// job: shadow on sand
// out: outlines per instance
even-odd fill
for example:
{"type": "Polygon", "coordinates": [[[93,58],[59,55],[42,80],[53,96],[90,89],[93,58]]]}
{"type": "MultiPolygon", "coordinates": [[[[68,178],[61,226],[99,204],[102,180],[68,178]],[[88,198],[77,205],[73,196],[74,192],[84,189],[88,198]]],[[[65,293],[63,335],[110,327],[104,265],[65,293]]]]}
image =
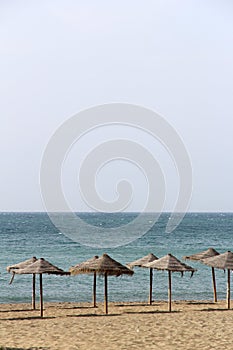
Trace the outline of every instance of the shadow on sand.
{"type": "Polygon", "coordinates": [[[65,316],[68,317],[107,317],[122,316],[122,314],[110,313],[112,314],[96,314],[90,313],[89,314],[85,314],[69,315],[65,316]]]}
{"type": "Polygon", "coordinates": [[[229,311],[233,311],[233,309],[223,308],[210,308],[206,309],[201,309],[197,311],[206,312],[211,312],[215,311],[220,312],[226,311],[224,312],[228,311],[231,312],[229,311]]]}
{"type": "Polygon", "coordinates": [[[176,310],[169,311],[165,310],[149,310],[147,311],[125,311],[124,314],[168,314],[179,313],[182,311],[176,310]]]}
{"type": "Polygon", "coordinates": [[[48,347],[44,348],[46,347],[37,347],[23,348],[19,347],[21,348],[9,347],[0,347],[0,350],[49,350],[49,348],[48,347]]]}
{"type": "Polygon", "coordinates": [[[130,306],[135,307],[149,307],[156,306],[159,305],[155,303],[154,305],[154,303],[150,305],[151,304],[145,303],[132,304],[134,303],[130,304],[116,304],[113,306],[120,307],[132,307],[130,306]]]}
{"type": "MultiPolygon", "coordinates": [[[[32,312],[40,309],[34,309],[36,310],[30,309],[8,309],[6,310],[0,310],[0,313],[4,313],[17,312],[32,312]]],[[[0,349],[1,350],[1,347],[0,349]]]]}
{"type": "MultiPolygon", "coordinates": [[[[53,319],[57,317],[53,316],[46,316],[48,317],[44,316],[45,317],[37,316],[33,316],[29,317],[16,317],[4,318],[0,318],[0,321],[10,321],[27,320],[35,320],[33,319],[40,320],[53,319]]],[[[1,347],[0,350],[2,350],[1,347]]]]}
{"type": "Polygon", "coordinates": [[[97,307],[91,306],[72,306],[70,307],[62,307],[59,309],[66,309],[70,310],[77,309],[95,309],[99,307],[95,306],[97,307]]]}
{"type": "Polygon", "coordinates": [[[214,302],[202,301],[190,301],[185,303],[188,305],[215,305],[215,304],[214,302]]]}

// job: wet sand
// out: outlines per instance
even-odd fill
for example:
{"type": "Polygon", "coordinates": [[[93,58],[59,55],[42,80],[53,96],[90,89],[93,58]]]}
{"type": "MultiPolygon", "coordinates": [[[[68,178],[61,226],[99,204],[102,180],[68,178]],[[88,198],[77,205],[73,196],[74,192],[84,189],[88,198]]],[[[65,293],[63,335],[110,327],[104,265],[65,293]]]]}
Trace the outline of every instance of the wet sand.
{"type": "Polygon", "coordinates": [[[0,347],[19,349],[48,349],[55,350],[64,349],[69,350],[86,349],[157,349],[161,350],[190,349],[198,348],[202,350],[224,349],[229,350],[233,348],[233,310],[226,310],[226,301],[221,301],[216,304],[203,301],[184,301],[172,303],[172,313],[167,312],[167,302],[154,302],[151,306],[144,303],[109,303],[109,314],[105,316],[103,304],[99,303],[97,308],[93,308],[91,304],[85,303],[44,303],[44,318],[40,318],[40,310],[31,310],[29,304],[0,304],[0,347]]]}

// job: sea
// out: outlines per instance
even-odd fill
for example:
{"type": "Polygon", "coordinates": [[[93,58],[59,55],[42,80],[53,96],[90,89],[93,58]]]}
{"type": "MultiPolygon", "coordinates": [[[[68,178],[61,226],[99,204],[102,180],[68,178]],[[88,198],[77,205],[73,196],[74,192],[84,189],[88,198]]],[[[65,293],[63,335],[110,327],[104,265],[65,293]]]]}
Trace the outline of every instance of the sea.
{"type": "MultiPolygon", "coordinates": [[[[11,276],[6,270],[6,266],[21,262],[34,256],[44,258],[53,264],[66,271],[71,267],[94,256],[106,253],[119,262],[126,264],[150,253],[160,257],[170,253],[189,265],[197,269],[192,278],[188,272],[182,277],[180,273],[172,273],[172,300],[213,300],[211,269],[199,262],[182,260],[183,256],[193,254],[214,247],[220,254],[233,249],[233,213],[187,213],[177,228],[172,233],[166,233],[166,226],[170,216],[170,213],[163,213],[149,231],[129,243],[110,248],[95,248],[91,243],[93,239],[90,234],[90,246],[72,240],[53,225],[47,213],[15,213],[5,212],[0,214],[0,303],[31,302],[32,275],[16,275],[12,284],[9,283],[11,276]]],[[[43,275],[44,302],[91,302],[93,277],[89,275],[67,276],[43,275]]],[[[145,268],[134,268],[134,276],[109,277],[109,301],[147,301],[149,290],[149,270],[145,268]]],[[[120,234],[122,222],[129,222],[137,217],[138,213],[82,213],[79,217],[93,226],[117,227],[120,234]]],[[[167,300],[168,277],[167,272],[154,270],[153,281],[153,300],[167,300]]],[[[216,278],[218,298],[223,300],[226,296],[226,273],[222,270],[216,270],[216,278]]],[[[104,287],[104,280],[100,275],[97,279],[97,301],[103,301],[104,287]]],[[[39,280],[37,275],[36,292],[38,301],[39,289],[39,280]]],[[[145,218],[151,220],[152,213],[144,213],[145,218]]]]}

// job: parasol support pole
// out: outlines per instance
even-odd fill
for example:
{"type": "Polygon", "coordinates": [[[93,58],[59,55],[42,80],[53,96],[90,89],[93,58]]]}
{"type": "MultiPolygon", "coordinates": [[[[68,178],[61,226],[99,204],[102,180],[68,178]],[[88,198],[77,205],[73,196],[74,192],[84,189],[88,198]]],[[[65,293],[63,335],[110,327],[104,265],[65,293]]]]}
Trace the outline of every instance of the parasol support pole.
{"type": "Polygon", "coordinates": [[[32,308],[34,311],[36,307],[35,306],[35,288],[36,274],[33,273],[32,282],[32,308]]]}
{"type": "Polygon", "coordinates": [[[171,311],[171,301],[172,297],[171,286],[171,272],[169,269],[168,274],[168,283],[169,281],[168,286],[168,302],[169,306],[168,309],[170,313],[171,311]]]}
{"type": "Polygon", "coordinates": [[[214,267],[212,267],[212,278],[213,286],[214,298],[214,302],[217,302],[217,295],[216,286],[215,271],[214,267]]]}
{"type": "Polygon", "coordinates": [[[42,277],[42,273],[40,273],[40,316],[43,317],[43,292],[42,277]]]}
{"type": "Polygon", "coordinates": [[[93,306],[94,308],[97,307],[96,302],[96,272],[94,272],[93,281],[93,306]]]}
{"type": "Polygon", "coordinates": [[[228,271],[228,275],[227,288],[227,308],[230,309],[230,269],[226,270],[228,271]]]}
{"type": "Polygon", "coordinates": [[[105,288],[104,286],[105,290],[105,293],[104,297],[105,299],[104,298],[105,309],[105,313],[108,314],[108,289],[107,278],[107,274],[105,271],[105,288]]]}
{"type": "Polygon", "coordinates": [[[151,305],[152,305],[152,292],[153,278],[153,268],[150,268],[150,284],[149,297],[148,304],[151,305]]]}

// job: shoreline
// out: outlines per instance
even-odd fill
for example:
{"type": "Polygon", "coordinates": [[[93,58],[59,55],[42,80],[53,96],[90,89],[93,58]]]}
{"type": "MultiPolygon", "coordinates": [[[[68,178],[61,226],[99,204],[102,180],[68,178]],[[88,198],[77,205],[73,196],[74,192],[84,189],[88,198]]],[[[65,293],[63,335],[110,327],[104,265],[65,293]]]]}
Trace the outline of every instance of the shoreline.
{"type": "Polygon", "coordinates": [[[103,303],[98,303],[98,307],[94,308],[91,303],[57,302],[44,302],[44,318],[40,318],[39,305],[36,304],[37,309],[32,311],[29,303],[20,303],[0,304],[0,348],[30,349],[31,348],[56,350],[63,349],[71,350],[78,349],[142,349],[158,349],[162,350],[191,349],[199,347],[203,350],[209,350],[223,348],[227,350],[232,348],[232,333],[233,309],[227,310],[225,299],[215,303],[209,300],[172,301],[172,313],[168,312],[167,301],[154,301],[151,306],[144,302],[109,302],[109,314],[105,316],[103,303]]]}

